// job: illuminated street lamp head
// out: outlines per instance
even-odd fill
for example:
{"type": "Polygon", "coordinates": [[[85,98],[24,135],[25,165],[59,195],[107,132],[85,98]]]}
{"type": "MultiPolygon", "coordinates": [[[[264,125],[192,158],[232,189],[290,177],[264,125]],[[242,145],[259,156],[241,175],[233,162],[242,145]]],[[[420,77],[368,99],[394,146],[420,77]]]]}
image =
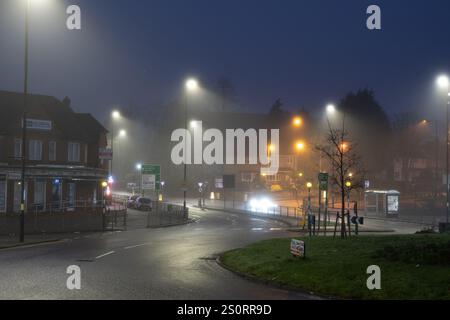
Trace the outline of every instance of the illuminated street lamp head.
{"type": "Polygon", "coordinates": [[[351,179],[353,177],[353,173],[349,173],[348,175],[351,179]]]}
{"type": "Polygon", "coordinates": [[[304,150],[305,146],[304,142],[298,141],[300,142],[297,142],[295,146],[298,151],[300,151],[304,150]]]}
{"type": "Polygon", "coordinates": [[[347,188],[351,188],[352,187],[352,183],[349,181],[347,181],[345,185],[346,185],[347,188]]]}
{"type": "Polygon", "coordinates": [[[301,117],[294,117],[293,121],[293,125],[296,127],[300,127],[303,123],[303,121],[301,117]]]}
{"type": "Polygon", "coordinates": [[[102,187],[105,188],[108,186],[108,182],[104,181],[102,183],[102,187]]]}
{"type": "Polygon", "coordinates": [[[123,129],[119,131],[119,137],[126,137],[127,133],[126,130],[123,129]]]}
{"type": "Polygon", "coordinates": [[[139,163],[137,164],[136,165],[136,170],[141,171],[142,169],[142,165],[143,164],[139,163]]]}
{"type": "Polygon", "coordinates": [[[437,79],[437,84],[440,88],[444,89],[448,89],[449,87],[449,80],[448,76],[444,75],[440,75],[437,79]]]}
{"type": "Polygon", "coordinates": [[[336,112],[336,108],[333,104],[329,104],[328,106],[327,104],[326,110],[328,114],[334,114],[336,112]]]}
{"type": "Polygon", "coordinates": [[[113,119],[117,120],[121,118],[121,115],[119,111],[116,110],[111,113],[113,114],[111,114],[113,119]]]}
{"type": "Polygon", "coordinates": [[[313,185],[312,184],[311,182],[308,182],[306,185],[308,189],[311,189],[313,185]]]}
{"type": "Polygon", "coordinates": [[[298,175],[299,177],[303,177],[303,173],[300,172],[298,175]]]}
{"type": "Polygon", "coordinates": [[[186,81],[186,89],[191,92],[197,91],[199,89],[199,85],[197,80],[192,78],[186,81]]]}

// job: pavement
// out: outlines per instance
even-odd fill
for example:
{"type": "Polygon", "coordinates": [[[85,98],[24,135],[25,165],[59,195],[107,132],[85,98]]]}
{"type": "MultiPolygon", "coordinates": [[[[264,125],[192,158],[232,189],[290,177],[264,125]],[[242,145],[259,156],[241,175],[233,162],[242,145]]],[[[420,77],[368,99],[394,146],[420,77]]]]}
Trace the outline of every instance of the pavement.
{"type": "Polygon", "coordinates": [[[105,299],[136,300],[155,299],[212,300],[253,299],[319,299],[313,295],[269,287],[243,278],[219,266],[215,260],[224,251],[245,246],[251,243],[265,239],[291,236],[293,234],[285,230],[285,225],[280,222],[221,211],[203,211],[191,207],[191,216],[196,222],[173,227],[157,229],[135,229],[119,232],[89,234],[51,243],[10,249],[0,251],[0,299],[86,299],[90,300],[105,299]],[[65,283],[70,275],[66,273],[67,268],[75,264],[81,268],[81,290],[68,290],[65,283]]]}

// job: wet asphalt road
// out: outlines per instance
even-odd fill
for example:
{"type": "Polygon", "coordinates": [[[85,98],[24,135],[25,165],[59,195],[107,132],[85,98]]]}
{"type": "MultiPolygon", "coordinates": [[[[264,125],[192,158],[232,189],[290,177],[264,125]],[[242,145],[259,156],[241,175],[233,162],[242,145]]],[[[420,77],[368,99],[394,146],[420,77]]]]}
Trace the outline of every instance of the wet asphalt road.
{"type": "MultiPolygon", "coordinates": [[[[192,209],[191,214],[198,221],[190,224],[161,229],[136,229],[123,232],[90,235],[46,245],[0,251],[0,299],[184,299],[315,299],[313,296],[268,287],[242,278],[220,267],[214,260],[222,252],[247,245],[255,241],[292,235],[282,230],[285,226],[278,222],[218,211],[203,211],[192,209]],[[78,265],[81,269],[81,290],[69,291],[66,286],[67,275],[66,268],[71,265],[78,265]]],[[[135,215],[141,214],[130,211],[135,215]]]]}

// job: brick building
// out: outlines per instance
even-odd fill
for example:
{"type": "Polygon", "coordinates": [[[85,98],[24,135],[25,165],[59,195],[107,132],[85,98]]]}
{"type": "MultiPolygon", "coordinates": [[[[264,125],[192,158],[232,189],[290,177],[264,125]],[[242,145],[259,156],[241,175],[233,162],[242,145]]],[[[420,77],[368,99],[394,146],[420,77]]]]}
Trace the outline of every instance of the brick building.
{"type": "MultiPolygon", "coordinates": [[[[53,97],[40,95],[29,95],[27,99],[27,139],[26,154],[27,158],[26,179],[26,206],[27,212],[43,212],[74,209],[81,202],[88,204],[97,203],[102,197],[103,193],[101,184],[107,177],[108,162],[99,159],[99,149],[107,147],[107,130],[94,118],[89,114],[75,113],[70,106],[70,100],[66,99],[62,102],[53,97]]],[[[0,213],[20,212],[21,186],[22,128],[22,115],[24,98],[22,94],[0,91],[0,213]]]]}

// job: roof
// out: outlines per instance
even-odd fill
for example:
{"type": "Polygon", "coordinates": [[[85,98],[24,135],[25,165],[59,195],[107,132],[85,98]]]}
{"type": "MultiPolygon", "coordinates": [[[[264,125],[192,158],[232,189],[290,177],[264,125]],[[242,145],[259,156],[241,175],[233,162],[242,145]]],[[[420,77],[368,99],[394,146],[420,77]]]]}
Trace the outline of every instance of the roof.
{"type": "MultiPolygon", "coordinates": [[[[29,94],[27,97],[27,113],[44,113],[52,120],[54,127],[58,128],[66,139],[70,139],[88,142],[98,142],[100,134],[108,132],[94,117],[89,114],[85,114],[75,113],[70,107],[54,97],[43,95],[29,94]]],[[[24,95],[20,93],[0,91],[0,132],[6,133],[10,132],[20,126],[24,103],[24,95]]]]}

